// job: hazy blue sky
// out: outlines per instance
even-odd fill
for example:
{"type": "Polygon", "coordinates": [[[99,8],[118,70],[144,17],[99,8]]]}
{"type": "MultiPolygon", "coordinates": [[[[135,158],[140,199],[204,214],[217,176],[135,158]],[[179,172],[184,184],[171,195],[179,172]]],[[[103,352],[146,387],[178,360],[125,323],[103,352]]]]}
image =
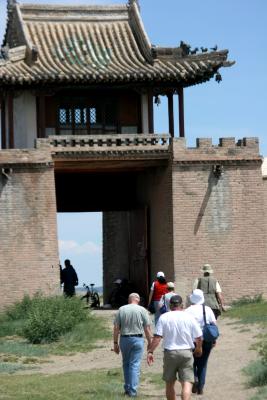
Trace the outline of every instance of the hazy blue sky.
{"type": "MultiPolygon", "coordinates": [[[[223,81],[219,84],[213,80],[205,84],[195,86],[185,90],[185,126],[188,145],[194,146],[196,137],[212,137],[215,144],[219,143],[217,138],[228,136],[239,138],[253,136],[259,137],[261,155],[267,155],[267,25],[267,0],[224,0],[220,2],[212,0],[140,0],[141,11],[146,29],[152,43],[157,45],[176,46],[183,40],[195,47],[213,47],[216,43],[219,49],[229,49],[229,59],[237,61],[235,66],[221,70],[223,81]]],[[[59,237],[61,241],[61,258],[70,257],[79,273],[81,282],[95,280],[98,285],[101,279],[100,267],[101,263],[101,214],[87,215],[59,215],[59,237]]],[[[156,131],[161,132],[167,132],[167,119],[166,104],[163,100],[161,106],[156,109],[156,131]]],[[[88,1],[49,0],[39,1],[29,0],[28,3],[102,4],[119,3],[119,1],[106,0],[102,1],[88,1]]],[[[5,1],[0,0],[0,36],[3,36],[5,21],[5,1]]]]}

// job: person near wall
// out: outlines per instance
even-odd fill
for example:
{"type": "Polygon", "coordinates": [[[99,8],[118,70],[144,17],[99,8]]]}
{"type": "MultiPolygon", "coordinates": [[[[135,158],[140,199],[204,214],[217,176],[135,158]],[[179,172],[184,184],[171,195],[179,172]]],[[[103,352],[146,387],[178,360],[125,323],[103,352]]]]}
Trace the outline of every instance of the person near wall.
{"type": "Polygon", "coordinates": [[[78,284],[78,277],[76,272],[69,259],[66,259],[64,263],[65,264],[65,268],[63,270],[60,266],[60,276],[61,284],[63,284],[63,292],[66,297],[71,297],[75,295],[75,288],[78,284]]]}
{"type": "Polygon", "coordinates": [[[116,354],[122,353],[122,357],[124,378],[124,387],[125,395],[129,397],[136,397],[139,383],[140,372],[140,368],[144,347],[144,334],[147,340],[149,346],[150,345],[152,334],[150,328],[150,321],[148,313],[146,309],[139,305],[140,297],[138,293],[130,293],[128,300],[128,304],[120,307],[115,317],[113,333],[114,345],[114,350],[116,354]]]}
{"type": "MultiPolygon", "coordinates": [[[[199,289],[195,289],[190,296],[191,305],[184,311],[195,318],[202,331],[204,326],[204,321],[203,306],[205,307],[206,319],[207,324],[216,324],[215,316],[212,310],[209,306],[204,305],[204,295],[203,291],[199,289]]],[[[207,369],[208,359],[211,351],[215,344],[215,343],[203,341],[202,346],[202,353],[201,357],[194,357],[194,378],[195,380],[193,385],[192,392],[197,394],[202,395],[205,383],[207,369]]]]}
{"type": "Polygon", "coordinates": [[[148,347],[147,362],[150,366],[154,360],[153,352],[163,338],[164,357],[163,360],[163,377],[166,387],[166,396],[167,400],[176,400],[175,385],[177,374],[182,387],[182,400],[191,400],[192,385],[194,381],[193,366],[193,351],[195,356],[201,356],[202,352],[202,331],[199,326],[194,317],[183,311],[183,305],[182,298],[178,295],[173,295],[170,300],[170,312],[161,315],[156,326],[156,332],[151,343],[148,347]]]}
{"type": "Polygon", "coordinates": [[[167,282],[167,288],[168,292],[162,296],[159,302],[159,307],[160,311],[161,309],[165,304],[166,310],[166,312],[170,311],[170,300],[172,296],[177,295],[178,294],[174,292],[175,287],[173,282],[167,282]]]}
{"type": "Polygon", "coordinates": [[[161,298],[164,294],[168,293],[167,285],[165,275],[162,271],[159,271],[156,276],[156,281],[153,282],[150,290],[148,304],[148,308],[149,310],[151,304],[153,304],[153,306],[155,314],[154,319],[155,325],[156,325],[160,316],[159,303],[161,298]]]}
{"type": "Polygon", "coordinates": [[[193,289],[200,289],[204,292],[205,304],[211,308],[214,313],[216,320],[221,313],[221,310],[225,312],[222,290],[218,281],[215,277],[210,275],[213,274],[213,270],[210,264],[204,264],[201,270],[203,277],[197,278],[193,285],[193,289]]]}

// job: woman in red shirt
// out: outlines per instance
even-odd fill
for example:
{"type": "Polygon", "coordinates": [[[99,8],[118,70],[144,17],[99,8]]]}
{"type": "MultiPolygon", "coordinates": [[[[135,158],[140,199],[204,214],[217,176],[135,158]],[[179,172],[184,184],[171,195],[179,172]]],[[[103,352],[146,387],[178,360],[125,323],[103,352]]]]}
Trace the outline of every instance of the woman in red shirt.
{"type": "Polygon", "coordinates": [[[160,316],[159,306],[159,302],[161,298],[164,294],[168,293],[167,282],[166,284],[165,274],[161,271],[157,273],[156,277],[157,277],[156,281],[153,282],[151,287],[149,296],[148,309],[152,301],[154,306],[155,312],[155,316],[154,321],[155,319],[155,326],[160,316]]]}

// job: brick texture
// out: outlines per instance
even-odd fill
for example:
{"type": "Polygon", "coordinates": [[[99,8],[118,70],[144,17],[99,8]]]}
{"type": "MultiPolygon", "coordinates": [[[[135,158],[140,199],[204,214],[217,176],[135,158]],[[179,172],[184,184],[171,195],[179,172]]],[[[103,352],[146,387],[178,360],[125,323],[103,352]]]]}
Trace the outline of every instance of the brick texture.
{"type": "Polygon", "coordinates": [[[213,146],[208,139],[202,139],[194,149],[186,149],[182,140],[174,141],[173,185],[173,209],[175,276],[178,290],[184,297],[191,291],[193,282],[196,277],[201,276],[200,269],[204,263],[209,263],[214,267],[215,275],[221,284],[227,304],[234,299],[247,295],[251,296],[262,293],[266,296],[267,267],[266,238],[266,202],[264,202],[264,185],[261,174],[261,159],[258,154],[258,145],[257,140],[252,138],[241,141],[236,145],[234,141],[225,139],[220,141],[220,146],[213,146]],[[217,179],[213,171],[215,164],[223,166],[223,174],[217,179]]]}
{"type": "Polygon", "coordinates": [[[0,257],[1,304],[2,308],[22,298],[24,294],[34,295],[37,291],[46,294],[55,293],[59,288],[58,254],[56,220],[56,206],[54,176],[53,165],[50,155],[42,152],[13,150],[1,150],[0,155],[0,218],[1,222],[0,229],[0,257]]]}

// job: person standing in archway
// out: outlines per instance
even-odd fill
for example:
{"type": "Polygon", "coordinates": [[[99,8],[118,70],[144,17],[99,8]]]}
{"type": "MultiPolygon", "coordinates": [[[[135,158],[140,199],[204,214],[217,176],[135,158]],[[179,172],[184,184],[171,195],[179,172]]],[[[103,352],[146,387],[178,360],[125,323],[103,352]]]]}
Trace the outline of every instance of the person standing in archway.
{"type": "Polygon", "coordinates": [[[74,268],[71,264],[69,259],[66,259],[64,263],[65,264],[65,268],[64,269],[60,269],[60,274],[61,284],[63,284],[63,292],[66,297],[71,297],[75,295],[75,288],[78,284],[78,277],[76,272],[74,268]]]}

